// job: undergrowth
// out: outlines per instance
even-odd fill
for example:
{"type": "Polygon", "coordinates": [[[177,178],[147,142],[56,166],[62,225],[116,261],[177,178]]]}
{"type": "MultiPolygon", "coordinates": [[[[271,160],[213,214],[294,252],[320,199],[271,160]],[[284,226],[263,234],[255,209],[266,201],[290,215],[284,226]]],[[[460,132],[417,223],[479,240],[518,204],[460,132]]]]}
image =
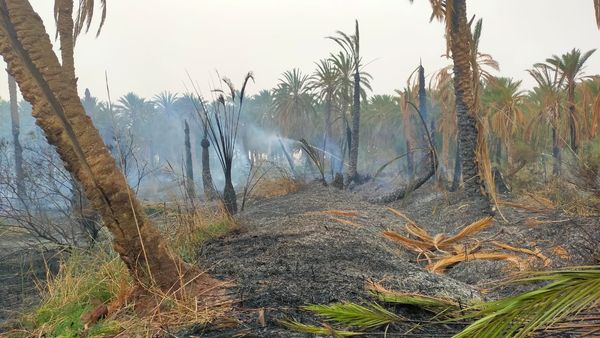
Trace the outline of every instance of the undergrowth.
{"type": "MultiPolygon", "coordinates": [[[[49,272],[46,281],[38,284],[41,300],[39,305],[21,316],[9,333],[11,337],[115,337],[148,336],[165,335],[170,329],[197,324],[204,324],[221,314],[222,309],[203,308],[198,306],[198,299],[192,296],[180,297],[165,294],[157,290],[148,290],[152,301],[131,297],[135,289],[134,284],[124,263],[106,242],[100,242],[90,249],[74,249],[63,255],[58,273],[53,277],[49,272]],[[90,314],[99,309],[107,309],[99,318],[90,319],[90,314]],[[136,301],[146,307],[142,312],[136,306],[136,301]]],[[[198,208],[190,212],[182,212],[180,207],[163,212],[171,215],[162,227],[173,248],[186,262],[195,263],[198,247],[208,240],[223,236],[234,229],[236,225],[235,221],[220,208],[198,208]]]]}

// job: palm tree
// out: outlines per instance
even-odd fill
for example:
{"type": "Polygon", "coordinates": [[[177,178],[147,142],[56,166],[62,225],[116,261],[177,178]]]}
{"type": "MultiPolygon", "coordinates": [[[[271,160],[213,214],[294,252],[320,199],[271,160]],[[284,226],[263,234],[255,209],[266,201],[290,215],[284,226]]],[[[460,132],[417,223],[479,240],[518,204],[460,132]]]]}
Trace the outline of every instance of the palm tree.
{"type": "Polygon", "coordinates": [[[432,17],[440,20],[444,20],[446,24],[447,47],[451,54],[453,62],[455,100],[458,124],[458,133],[459,147],[464,185],[464,189],[468,197],[472,200],[474,207],[485,213],[491,212],[489,195],[485,192],[484,175],[488,175],[482,162],[486,160],[482,155],[487,153],[485,141],[481,132],[481,124],[477,119],[477,106],[474,91],[476,87],[473,80],[473,50],[471,46],[473,39],[467,20],[466,7],[466,0],[430,0],[433,12],[432,17]]]}
{"type": "Polygon", "coordinates": [[[565,80],[569,113],[569,121],[570,145],[573,151],[577,154],[579,145],[578,134],[578,125],[576,113],[575,96],[575,90],[578,80],[582,77],[585,66],[585,63],[596,50],[595,48],[582,54],[579,49],[574,49],[560,56],[554,55],[550,58],[546,59],[546,63],[556,68],[565,80]]]}
{"type": "Polygon", "coordinates": [[[311,88],[309,82],[310,76],[303,74],[299,69],[295,68],[290,71],[284,72],[276,87],[273,91],[273,102],[274,112],[279,125],[280,130],[285,136],[296,139],[303,138],[309,138],[305,134],[307,130],[306,126],[310,116],[314,111],[314,99],[311,93],[311,88]]]}
{"type": "Polygon", "coordinates": [[[332,112],[333,114],[335,96],[338,90],[340,81],[340,74],[339,69],[335,67],[331,60],[323,59],[316,63],[317,67],[309,81],[309,85],[312,90],[316,90],[317,97],[325,106],[325,129],[323,141],[323,149],[327,151],[327,143],[332,133],[332,112]]]}
{"type": "Polygon", "coordinates": [[[515,134],[525,123],[525,119],[521,109],[521,105],[525,96],[525,92],[520,89],[521,81],[515,81],[510,78],[498,77],[490,80],[484,89],[482,95],[482,118],[486,118],[489,126],[489,130],[493,132],[496,138],[496,164],[500,165],[502,161],[502,146],[506,147],[506,156],[509,167],[512,165],[511,149],[515,134]]]}
{"type": "Polygon", "coordinates": [[[361,76],[362,60],[360,56],[360,40],[358,19],[355,22],[355,31],[354,35],[348,35],[341,31],[337,31],[337,36],[327,37],[336,42],[344,51],[351,58],[353,71],[352,117],[351,139],[349,153],[349,162],[348,171],[346,179],[346,184],[354,181],[358,184],[359,178],[357,169],[358,161],[359,140],[360,122],[361,76]]]}
{"type": "Polygon", "coordinates": [[[538,112],[536,117],[531,119],[532,127],[540,118],[550,122],[552,138],[553,170],[553,175],[560,175],[561,163],[560,140],[560,133],[559,126],[561,117],[562,97],[561,93],[564,81],[564,77],[559,77],[558,71],[545,64],[537,63],[532,69],[528,70],[529,74],[533,77],[537,85],[530,94],[530,100],[535,106],[538,112]]]}
{"type": "Polygon", "coordinates": [[[44,132],[49,143],[54,145],[61,158],[83,188],[93,207],[100,212],[105,225],[113,236],[113,247],[125,263],[137,284],[143,287],[154,285],[167,292],[181,289],[192,281],[197,286],[214,287],[215,281],[199,272],[198,268],[187,265],[171,252],[156,227],[145,216],[141,205],[127,183],[104,144],[97,129],[93,126],[82,105],[75,86],[68,73],[59,62],[40,18],[27,0],[0,0],[0,52],[7,63],[9,73],[15,77],[25,99],[32,104],[34,117],[44,132]],[[201,280],[193,279],[201,275],[201,280]]]}
{"type": "Polygon", "coordinates": [[[162,92],[154,96],[152,100],[160,112],[170,117],[174,116],[179,98],[178,94],[167,91],[162,91],[162,92]]]}

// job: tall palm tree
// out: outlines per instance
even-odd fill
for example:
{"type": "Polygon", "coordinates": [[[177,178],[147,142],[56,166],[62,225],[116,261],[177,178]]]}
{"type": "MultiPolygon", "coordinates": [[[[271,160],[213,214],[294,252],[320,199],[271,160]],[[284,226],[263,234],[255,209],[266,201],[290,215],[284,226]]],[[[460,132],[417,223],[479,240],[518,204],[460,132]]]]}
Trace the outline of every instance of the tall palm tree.
{"type": "Polygon", "coordinates": [[[317,97],[325,106],[325,128],[323,142],[323,149],[327,151],[327,144],[332,133],[332,112],[333,114],[335,96],[338,90],[340,81],[340,73],[339,69],[335,67],[331,60],[323,59],[316,63],[317,67],[309,81],[309,86],[316,91],[317,97]]]}
{"type": "Polygon", "coordinates": [[[477,104],[474,94],[475,85],[473,79],[472,35],[467,19],[466,0],[430,0],[432,7],[432,19],[434,18],[445,21],[446,27],[446,33],[447,47],[451,54],[453,62],[455,100],[458,124],[458,133],[459,147],[464,185],[464,189],[467,195],[472,201],[474,207],[484,213],[491,213],[490,199],[484,184],[484,175],[491,175],[484,171],[483,158],[477,154],[487,154],[485,141],[481,132],[481,124],[477,119],[477,104]]]}
{"type": "Polygon", "coordinates": [[[560,175],[561,167],[560,134],[560,130],[559,126],[561,117],[562,99],[562,90],[564,82],[564,77],[559,76],[559,72],[554,68],[542,63],[537,63],[527,72],[536,80],[537,85],[530,94],[530,102],[534,105],[537,112],[537,117],[531,118],[532,128],[538,120],[548,121],[551,127],[553,166],[553,175],[560,175]]]}
{"type": "Polygon", "coordinates": [[[173,93],[168,91],[162,91],[162,92],[154,96],[152,100],[158,109],[160,113],[162,113],[170,117],[173,117],[176,111],[178,99],[179,99],[179,95],[177,93],[173,93]]]}
{"type": "Polygon", "coordinates": [[[361,74],[362,60],[360,56],[360,40],[358,20],[355,20],[355,34],[349,35],[341,31],[337,31],[335,36],[327,37],[335,42],[343,49],[345,53],[351,57],[353,72],[353,85],[354,85],[352,97],[352,118],[351,139],[349,153],[349,160],[348,171],[346,179],[346,184],[359,181],[359,177],[357,169],[358,162],[359,140],[360,122],[361,74]]]}
{"type": "Polygon", "coordinates": [[[496,149],[495,154],[496,160],[496,164],[500,165],[502,161],[502,145],[506,150],[505,155],[509,166],[512,164],[511,149],[516,133],[525,123],[525,119],[521,108],[526,92],[520,89],[521,81],[515,81],[511,78],[499,77],[490,80],[486,85],[482,93],[482,118],[486,119],[490,132],[493,133],[496,139],[496,149]]]}
{"type": "Polygon", "coordinates": [[[546,63],[556,68],[565,80],[569,113],[569,121],[570,143],[572,149],[576,154],[578,151],[579,144],[578,135],[578,126],[575,101],[575,90],[578,80],[582,77],[586,62],[596,49],[590,50],[582,54],[580,50],[574,48],[574,49],[560,56],[554,55],[550,58],[546,59],[546,63]]]}
{"type": "Polygon", "coordinates": [[[310,81],[310,76],[302,73],[299,69],[295,68],[291,70],[284,72],[273,92],[273,98],[274,112],[279,125],[280,130],[285,136],[296,139],[303,138],[308,138],[306,126],[310,116],[314,111],[314,98],[311,92],[310,81]]]}
{"type": "Polygon", "coordinates": [[[143,287],[154,285],[168,293],[183,288],[188,282],[205,287],[214,287],[215,281],[199,272],[197,268],[187,265],[170,251],[158,230],[144,214],[142,207],[105,146],[98,132],[85,112],[77,93],[76,86],[58,60],[41,20],[28,1],[18,0],[0,0],[0,52],[7,63],[9,73],[14,76],[25,99],[32,104],[34,117],[44,132],[49,143],[54,145],[66,167],[76,178],[83,188],[93,207],[100,212],[105,225],[113,236],[113,247],[125,263],[137,284],[143,287]],[[193,279],[201,275],[201,280],[193,279]]]}

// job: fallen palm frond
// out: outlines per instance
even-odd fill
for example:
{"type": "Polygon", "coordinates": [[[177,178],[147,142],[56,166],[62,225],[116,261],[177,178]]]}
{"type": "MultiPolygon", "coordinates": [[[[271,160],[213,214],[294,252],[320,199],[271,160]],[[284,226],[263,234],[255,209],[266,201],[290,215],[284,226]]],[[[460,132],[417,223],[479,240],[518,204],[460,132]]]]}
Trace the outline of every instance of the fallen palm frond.
{"type": "Polygon", "coordinates": [[[343,337],[347,337],[361,335],[365,333],[351,331],[337,330],[328,325],[319,326],[306,324],[301,323],[294,320],[280,320],[279,323],[286,328],[293,331],[311,334],[324,336],[343,337]]]}
{"type": "Polygon", "coordinates": [[[447,298],[435,297],[414,293],[409,293],[390,290],[375,282],[368,282],[366,287],[370,291],[382,302],[416,306],[428,311],[436,313],[436,314],[442,311],[455,310],[459,308],[459,304],[455,301],[447,298]]]}
{"type": "Polygon", "coordinates": [[[326,211],[322,211],[319,213],[330,215],[348,217],[356,217],[359,215],[358,212],[354,211],[334,210],[324,210],[326,211]]]}
{"type": "Polygon", "coordinates": [[[448,238],[442,240],[437,246],[442,246],[450,244],[461,240],[472,235],[481,231],[493,222],[493,220],[490,216],[476,221],[464,228],[457,234],[448,238]]]}
{"type": "Polygon", "coordinates": [[[356,327],[360,329],[370,329],[402,321],[404,318],[388,310],[376,303],[365,306],[354,303],[347,302],[328,305],[311,305],[303,307],[304,310],[307,310],[333,323],[344,326],[356,327]]]}
{"type": "Polygon", "coordinates": [[[480,304],[469,310],[474,311],[461,319],[480,318],[454,337],[460,338],[465,337],[525,337],[537,330],[547,328],[567,318],[600,305],[600,268],[596,266],[575,269],[532,273],[528,277],[517,280],[517,282],[550,282],[550,284],[534,290],[496,301],[480,304]]]}
{"type": "Polygon", "coordinates": [[[544,262],[544,266],[549,266],[552,262],[553,261],[544,255],[538,250],[534,251],[526,248],[522,248],[514,247],[508,244],[496,241],[492,241],[491,243],[496,246],[500,248],[502,248],[511,251],[523,253],[534,256],[538,258],[544,262]]]}
{"type": "Polygon", "coordinates": [[[465,261],[480,260],[504,260],[509,261],[513,263],[518,266],[520,270],[524,270],[526,266],[525,262],[517,256],[509,254],[496,252],[485,252],[480,252],[465,254],[450,255],[441,257],[436,263],[431,264],[426,267],[426,269],[434,273],[443,273],[446,268],[457,263],[465,261]]]}
{"type": "Polygon", "coordinates": [[[355,227],[358,227],[359,225],[351,221],[335,217],[331,217],[331,219],[344,224],[351,225],[355,227]]]}
{"type": "Polygon", "coordinates": [[[420,253],[424,251],[427,251],[433,247],[433,243],[424,242],[424,241],[410,239],[406,237],[400,235],[392,231],[385,231],[384,236],[405,246],[411,249],[420,253]]]}

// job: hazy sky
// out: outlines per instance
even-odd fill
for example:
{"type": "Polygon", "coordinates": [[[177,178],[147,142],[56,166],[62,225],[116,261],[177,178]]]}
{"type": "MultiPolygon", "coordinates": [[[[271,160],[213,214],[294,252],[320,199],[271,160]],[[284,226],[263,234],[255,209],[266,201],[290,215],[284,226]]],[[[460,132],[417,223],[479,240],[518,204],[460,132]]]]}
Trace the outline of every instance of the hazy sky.
{"type": "MultiPolygon", "coordinates": [[[[355,18],[359,20],[361,33],[361,52],[365,61],[370,62],[366,69],[375,78],[372,82],[374,93],[391,93],[394,89],[403,87],[409,74],[422,59],[428,75],[450,62],[440,56],[446,51],[443,28],[439,22],[429,23],[430,9],[428,0],[417,0],[411,5],[408,0],[108,0],[107,20],[101,35],[96,39],[94,33],[81,36],[76,46],[75,57],[80,92],[89,87],[94,96],[106,98],[104,71],[108,72],[112,99],[131,91],[149,97],[163,90],[183,93],[188,82],[185,70],[189,71],[206,95],[217,70],[238,85],[247,71],[254,71],[256,83],[249,86],[249,93],[274,86],[283,71],[297,67],[306,72],[312,72],[315,61],[326,57],[338,48],[333,42],[324,38],[338,30],[352,33],[355,18]]],[[[554,54],[561,54],[575,47],[585,50],[599,47],[600,35],[595,23],[592,0],[467,0],[468,16],[476,15],[484,20],[480,51],[491,54],[501,65],[500,75],[523,79],[526,88],[534,84],[524,70],[554,54]]],[[[53,38],[52,0],[31,0],[53,38]]],[[[587,74],[600,73],[600,51],[591,58],[587,68],[587,74]]],[[[0,77],[0,97],[7,98],[6,75],[0,77]]]]}

